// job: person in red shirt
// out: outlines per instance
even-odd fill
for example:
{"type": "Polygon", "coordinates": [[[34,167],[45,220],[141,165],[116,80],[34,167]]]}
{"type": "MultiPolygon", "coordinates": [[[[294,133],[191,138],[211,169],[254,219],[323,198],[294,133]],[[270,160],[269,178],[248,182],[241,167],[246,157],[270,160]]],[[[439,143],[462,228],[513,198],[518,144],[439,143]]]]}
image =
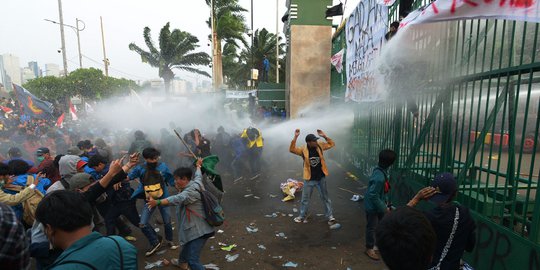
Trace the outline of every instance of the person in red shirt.
{"type": "Polygon", "coordinates": [[[58,168],[54,165],[54,160],[50,153],[49,149],[45,147],[41,147],[36,150],[37,162],[39,163],[38,168],[38,172],[42,172],[45,173],[46,178],[50,179],[54,184],[57,181],[61,178],[58,168]]]}

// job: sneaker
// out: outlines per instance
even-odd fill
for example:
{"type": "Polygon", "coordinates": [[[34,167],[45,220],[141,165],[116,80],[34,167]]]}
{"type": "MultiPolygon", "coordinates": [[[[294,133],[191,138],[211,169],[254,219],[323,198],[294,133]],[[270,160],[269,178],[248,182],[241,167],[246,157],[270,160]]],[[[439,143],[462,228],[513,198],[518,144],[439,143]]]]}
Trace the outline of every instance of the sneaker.
{"type": "Polygon", "coordinates": [[[332,216],[331,216],[328,221],[328,225],[331,226],[335,224],[336,224],[336,219],[332,216]]]}
{"type": "Polygon", "coordinates": [[[128,235],[124,237],[127,241],[134,242],[138,239],[137,238],[133,236],[129,235],[128,235]]]}
{"type": "Polygon", "coordinates": [[[149,250],[144,254],[148,257],[152,255],[161,247],[162,243],[162,241],[163,241],[161,236],[159,236],[158,241],[158,242],[149,249],[149,250]]]}
{"type": "Polygon", "coordinates": [[[170,247],[169,248],[169,249],[174,250],[178,249],[179,247],[179,245],[175,245],[173,241],[167,241],[166,246],[170,247]]]}
{"type": "Polygon", "coordinates": [[[377,261],[381,259],[380,258],[376,251],[373,249],[367,249],[365,252],[366,255],[370,258],[377,261]]]}
{"type": "Polygon", "coordinates": [[[294,218],[294,222],[299,223],[308,223],[307,218],[302,217],[300,216],[294,218]]]}

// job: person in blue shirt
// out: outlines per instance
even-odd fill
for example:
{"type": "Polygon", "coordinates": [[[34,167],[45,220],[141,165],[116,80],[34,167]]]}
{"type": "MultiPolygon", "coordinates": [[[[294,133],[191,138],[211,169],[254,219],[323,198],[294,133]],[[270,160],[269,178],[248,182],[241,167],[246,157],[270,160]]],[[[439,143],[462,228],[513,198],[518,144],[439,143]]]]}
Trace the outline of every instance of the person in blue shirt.
{"type": "Polygon", "coordinates": [[[58,190],[44,197],[36,209],[36,220],[43,225],[43,231],[51,246],[64,251],[47,269],[53,269],[57,270],[64,269],[137,269],[137,249],[120,236],[103,237],[99,232],[92,232],[92,207],[85,195],[77,191],[63,190],[58,190]]]}
{"type": "Polygon", "coordinates": [[[268,60],[266,55],[264,55],[263,64],[263,76],[262,81],[264,82],[268,82],[268,77],[270,68],[270,64],[269,60],[268,60]]]}
{"type": "Polygon", "coordinates": [[[365,254],[370,258],[374,260],[380,260],[380,257],[374,249],[375,245],[375,231],[378,224],[389,210],[386,201],[386,194],[389,188],[387,184],[388,178],[388,169],[395,161],[397,157],[396,153],[388,148],[379,152],[379,157],[378,166],[373,171],[369,179],[368,186],[365,196],[364,205],[366,216],[366,230],[365,245],[366,249],[365,254]]]}
{"type": "MultiPolygon", "coordinates": [[[[166,186],[174,186],[174,178],[166,164],[160,161],[160,153],[156,148],[148,147],[143,150],[142,155],[146,162],[134,168],[129,174],[129,180],[139,179],[141,183],[133,193],[131,198],[144,199],[147,203],[151,196],[155,200],[167,198],[169,194],[166,186]]],[[[173,234],[170,211],[168,206],[159,206],[158,208],[161,214],[164,224],[166,243],[173,251],[180,246],[173,244],[173,234]]],[[[149,222],[156,208],[152,208],[142,207],[140,226],[143,231],[152,229],[149,222]]],[[[159,235],[156,237],[149,234],[144,234],[151,236],[150,242],[152,243],[152,247],[146,252],[146,256],[150,256],[156,252],[160,247],[162,243],[162,239],[159,235]]]]}
{"type": "Polygon", "coordinates": [[[84,167],[84,172],[90,174],[93,178],[93,179],[97,181],[103,177],[103,173],[107,173],[104,171],[108,162],[105,158],[98,155],[93,155],[95,156],[90,157],[87,166],[84,167]]]}

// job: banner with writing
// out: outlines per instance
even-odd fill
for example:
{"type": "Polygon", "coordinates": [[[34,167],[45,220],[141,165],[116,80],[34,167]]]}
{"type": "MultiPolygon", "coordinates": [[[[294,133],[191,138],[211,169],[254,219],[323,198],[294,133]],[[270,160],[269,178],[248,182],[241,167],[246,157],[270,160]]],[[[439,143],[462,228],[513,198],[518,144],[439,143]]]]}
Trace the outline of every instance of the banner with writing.
{"type": "Polygon", "coordinates": [[[540,22],[540,0],[437,0],[426,5],[415,11],[410,13],[407,17],[403,19],[400,25],[400,29],[410,25],[424,23],[445,21],[454,20],[471,19],[486,18],[536,22],[540,22]]]}
{"type": "Polygon", "coordinates": [[[226,93],[226,98],[229,99],[244,99],[249,98],[249,95],[251,92],[252,96],[257,96],[257,90],[243,91],[237,91],[227,90],[226,93]]]}
{"type": "Polygon", "coordinates": [[[362,0],[352,13],[347,21],[345,30],[347,46],[346,57],[347,86],[345,100],[348,101],[370,101],[382,99],[381,93],[377,89],[374,76],[374,70],[371,69],[371,65],[379,54],[382,46],[385,41],[385,35],[388,29],[388,7],[383,4],[379,4],[379,0],[362,0]]]}

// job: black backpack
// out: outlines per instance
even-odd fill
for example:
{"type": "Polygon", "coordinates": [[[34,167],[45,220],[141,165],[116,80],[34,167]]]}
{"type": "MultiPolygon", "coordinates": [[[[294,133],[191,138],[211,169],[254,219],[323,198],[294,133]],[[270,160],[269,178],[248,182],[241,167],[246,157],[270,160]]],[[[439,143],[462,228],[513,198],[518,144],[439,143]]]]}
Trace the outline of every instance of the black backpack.
{"type": "Polygon", "coordinates": [[[163,185],[164,181],[163,177],[159,171],[155,170],[150,170],[146,167],[146,171],[141,181],[141,183],[145,192],[145,198],[151,197],[156,200],[161,198],[164,194],[163,185]]]}

